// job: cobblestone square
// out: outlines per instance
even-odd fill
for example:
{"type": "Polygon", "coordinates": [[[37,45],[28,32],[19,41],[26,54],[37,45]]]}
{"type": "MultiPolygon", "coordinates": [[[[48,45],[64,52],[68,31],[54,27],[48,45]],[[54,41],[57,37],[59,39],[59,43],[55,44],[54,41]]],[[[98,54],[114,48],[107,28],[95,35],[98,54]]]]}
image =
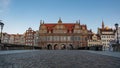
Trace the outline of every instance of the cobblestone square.
{"type": "Polygon", "coordinates": [[[0,54],[0,68],[120,68],[120,58],[109,56],[99,54],[91,53],[87,51],[77,50],[36,50],[32,51],[29,51],[20,53],[0,54]]]}

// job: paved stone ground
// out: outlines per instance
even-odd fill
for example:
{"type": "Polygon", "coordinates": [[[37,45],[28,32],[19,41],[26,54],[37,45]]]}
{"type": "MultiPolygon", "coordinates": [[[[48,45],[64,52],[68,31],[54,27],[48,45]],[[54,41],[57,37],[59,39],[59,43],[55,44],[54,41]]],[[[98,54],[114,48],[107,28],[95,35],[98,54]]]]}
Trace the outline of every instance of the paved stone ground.
{"type": "Polygon", "coordinates": [[[114,57],[103,55],[92,53],[86,51],[76,50],[43,50],[37,51],[39,50],[35,51],[36,50],[28,52],[16,53],[4,54],[0,54],[0,68],[120,68],[120,58],[114,57]]]}
{"type": "Polygon", "coordinates": [[[31,52],[36,51],[38,50],[36,50],[2,50],[1,49],[0,54],[8,54],[19,53],[30,52],[33,51],[31,52]]]}
{"type": "Polygon", "coordinates": [[[107,51],[96,51],[86,50],[87,52],[99,54],[104,55],[115,57],[116,57],[120,58],[120,52],[107,51]]]}

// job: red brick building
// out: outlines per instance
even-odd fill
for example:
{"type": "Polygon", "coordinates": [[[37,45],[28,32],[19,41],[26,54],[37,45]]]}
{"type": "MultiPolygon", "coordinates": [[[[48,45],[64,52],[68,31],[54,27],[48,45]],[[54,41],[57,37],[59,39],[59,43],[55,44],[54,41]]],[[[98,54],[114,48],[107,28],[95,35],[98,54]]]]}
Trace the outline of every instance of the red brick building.
{"type": "Polygon", "coordinates": [[[56,23],[51,23],[47,24],[43,22],[45,21],[41,21],[40,24],[39,31],[40,35],[39,39],[40,37],[39,46],[43,47],[41,48],[54,49],[72,49],[72,48],[76,49],[80,47],[86,47],[87,45],[87,39],[89,30],[88,32],[87,27],[86,25],[82,25],[81,26],[80,21],[76,21],[76,23],[63,23],[61,19],[58,19],[60,20],[56,23]]]}
{"type": "Polygon", "coordinates": [[[28,30],[26,30],[25,34],[24,38],[25,36],[25,45],[29,45],[33,46],[34,44],[34,36],[35,32],[36,31],[32,30],[32,28],[28,28],[28,30]]]}

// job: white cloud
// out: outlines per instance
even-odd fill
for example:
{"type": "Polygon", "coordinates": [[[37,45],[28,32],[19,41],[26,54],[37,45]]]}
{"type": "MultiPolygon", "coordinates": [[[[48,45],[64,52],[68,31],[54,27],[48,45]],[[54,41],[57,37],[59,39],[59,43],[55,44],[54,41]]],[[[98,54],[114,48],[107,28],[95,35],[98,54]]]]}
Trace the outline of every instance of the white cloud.
{"type": "Polygon", "coordinates": [[[8,9],[8,8],[10,4],[10,1],[12,0],[0,0],[0,13],[3,12],[8,9]]]}

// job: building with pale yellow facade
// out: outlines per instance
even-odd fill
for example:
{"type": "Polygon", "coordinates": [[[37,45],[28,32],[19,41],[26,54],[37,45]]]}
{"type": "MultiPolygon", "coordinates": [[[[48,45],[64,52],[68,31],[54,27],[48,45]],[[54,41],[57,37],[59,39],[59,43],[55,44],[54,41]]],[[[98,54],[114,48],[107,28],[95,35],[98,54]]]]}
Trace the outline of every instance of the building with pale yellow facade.
{"type": "Polygon", "coordinates": [[[94,46],[98,46],[102,45],[102,42],[99,35],[97,34],[92,34],[90,38],[88,40],[88,47],[94,46]]]}

